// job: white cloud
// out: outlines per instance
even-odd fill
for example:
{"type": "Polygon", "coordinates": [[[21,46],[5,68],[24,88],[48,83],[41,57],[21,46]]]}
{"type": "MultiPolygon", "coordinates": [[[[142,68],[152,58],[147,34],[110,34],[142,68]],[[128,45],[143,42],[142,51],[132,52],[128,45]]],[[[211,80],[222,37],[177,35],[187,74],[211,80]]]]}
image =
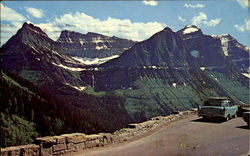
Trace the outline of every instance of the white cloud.
{"type": "Polygon", "coordinates": [[[52,23],[41,23],[39,24],[34,24],[37,26],[41,28],[51,39],[56,40],[57,40],[61,32],[61,30],[56,24],[52,23]]]}
{"type": "Polygon", "coordinates": [[[11,21],[9,22],[16,21],[25,21],[26,19],[24,16],[12,9],[6,6],[5,6],[1,3],[0,2],[1,14],[1,20],[6,21],[11,21]]]}
{"type": "Polygon", "coordinates": [[[184,6],[184,7],[189,8],[204,8],[206,6],[203,4],[198,4],[194,5],[185,3],[184,6]]]}
{"type": "Polygon", "coordinates": [[[153,6],[155,6],[159,3],[157,1],[153,0],[143,0],[143,2],[142,0],[143,4],[153,6]]]}
{"type": "Polygon", "coordinates": [[[185,19],[180,16],[178,16],[178,20],[182,21],[180,22],[185,22],[187,20],[185,19]]]}
{"type": "Polygon", "coordinates": [[[194,16],[192,19],[192,24],[195,25],[199,25],[203,22],[201,21],[207,20],[207,15],[205,13],[201,12],[200,12],[198,16],[194,16]]]}
{"type": "Polygon", "coordinates": [[[11,36],[17,32],[17,30],[21,28],[23,22],[27,20],[23,15],[8,7],[3,5],[4,4],[0,3],[1,17],[1,21],[4,21],[11,23],[9,24],[2,24],[2,22],[1,23],[0,44],[1,47],[11,36]]]}
{"type": "MultiPolygon", "coordinates": [[[[123,20],[115,18],[109,17],[106,19],[102,20],[98,18],[93,17],[81,12],[77,12],[73,14],[71,13],[61,15],[63,16],[55,17],[51,22],[45,23],[34,23],[34,25],[40,27],[43,31],[47,33],[49,37],[55,40],[59,37],[61,30],[65,30],[65,29],[82,33],[93,32],[103,34],[109,36],[115,36],[123,38],[131,39],[136,41],[140,41],[144,40],[148,38],[157,32],[163,30],[166,24],[154,21],[150,22],[133,22],[128,19],[123,19],[123,20]]],[[[20,29],[23,23],[22,21],[13,21],[9,26],[8,24],[8,29],[3,29],[1,24],[1,38],[2,44],[14,34],[15,34],[18,29],[20,29]]]]}
{"type": "Polygon", "coordinates": [[[37,18],[42,18],[44,15],[44,11],[42,9],[38,9],[29,7],[25,7],[26,11],[34,17],[37,18]]]}
{"type": "Polygon", "coordinates": [[[215,18],[217,19],[213,19],[209,21],[203,21],[203,23],[209,27],[215,27],[218,23],[219,25],[219,23],[221,19],[222,18],[215,18]]]}
{"type": "Polygon", "coordinates": [[[244,21],[246,22],[243,24],[236,24],[235,23],[234,28],[236,28],[238,31],[243,32],[246,30],[250,32],[250,20],[249,19],[244,21]]]}
{"type": "Polygon", "coordinates": [[[145,23],[139,22],[133,22],[128,19],[121,20],[115,18],[109,17],[105,20],[101,20],[97,18],[95,18],[84,13],[77,12],[74,14],[64,14],[63,16],[55,18],[55,24],[58,25],[63,26],[63,29],[69,29],[73,31],[82,32],[80,33],[94,32],[99,33],[110,36],[115,36],[123,38],[132,39],[137,41],[141,41],[146,39],[155,33],[162,30],[163,29],[165,24],[160,23],[156,22],[149,22],[145,23]],[[66,24],[70,24],[75,26],[73,27],[66,27],[66,24]]]}
{"type": "Polygon", "coordinates": [[[245,31],[245,25],[243,25],[235,24],[234,26],[238,31],[243,32],[245,31]]]}
{"type": "Polygon", "coordinates": [[[246,28],[250,33],[250,19],[246,21],[246,28]]]}
{"type": "Polygon", "coordinates": [[[220,23],[221,19],[222,18],[219,18],[208,20],[207,15],[205,13],[201,12],[200,12],[198,16],[194,16],[192,19],[192,24],[197,26],[204,25],[208,26],[209,27],[214,27],[218,24],[220,23]]]}
{"type": "Polygon", "coordinates": [[[248,2],[249,4],[248,0],[236,0],[241,7],[243,8],[247,8],[248,6],[248,2]]]}
{"type": "Polygon", "coordinates": [[[22,22],[18,22],[14,21],[15,22],[11,22],[11,24],[1,24],[1,31],[0,36],[1,34],[0,46],[2,46],[7,40],[11,38],[11,35],[12,37],[14,33],[15,34],[18,30],[19,29],[22,27],[22,22]]]}

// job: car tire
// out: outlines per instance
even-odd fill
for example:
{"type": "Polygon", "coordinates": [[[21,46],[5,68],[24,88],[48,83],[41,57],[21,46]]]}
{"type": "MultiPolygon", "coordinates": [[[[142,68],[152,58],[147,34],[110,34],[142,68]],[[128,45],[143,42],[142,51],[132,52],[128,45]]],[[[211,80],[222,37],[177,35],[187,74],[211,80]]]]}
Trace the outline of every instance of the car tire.
{"type": "Polygon", "coordinates": [[[230,115],[228,115],[225,119],[225,121],[229,121],[230,119],[230,115]]]}
{"type": "Polygon", "coordinates": [[[233,118],[237,118],[237,114],[236,113],[233,117],[233,118]]]}
{"type": "Polygon", "coordinates": [[[207,121],[208,119],[208,117],[207,116],[203,116],[202,119],[203,121],[207,121]]]}

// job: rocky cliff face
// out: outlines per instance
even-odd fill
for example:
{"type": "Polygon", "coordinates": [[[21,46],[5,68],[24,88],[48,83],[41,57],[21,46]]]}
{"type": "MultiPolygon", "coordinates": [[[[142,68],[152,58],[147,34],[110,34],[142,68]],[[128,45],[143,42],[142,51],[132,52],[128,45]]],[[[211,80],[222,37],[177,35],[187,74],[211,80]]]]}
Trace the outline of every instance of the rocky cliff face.
{"type": "MultiPolygon", "coordinates": [[[[39,119],[38,123],[39,127],[39,122],[47,122],[47,124],[52,126],[51,122],[58,124],[60,128],[67,127],[62,131],[66,131],[70,129],[73,131],[81,131],[86,133],[90,133],[94,131],[112,131],[122,127],[132,120],[124,108],[124,99],[115,95],[105,94],[105,93],[100,96],[86,94],[85,90],[88,88],[87,84],[80,78],[80,71],[87,70],[85,65],[56,50],[60,45],[59,43],[52,40],[39,28],[31,24],[24,23],[21,29],[4,45],[0,48],[1,60],[1,69],[10,71],[33,83],[46,91],[47,96],[44,97],[45,100],[39,100],[43,102],[47,100],[49,103],[40,107],[39,104],[37,110],[33,109],[35,113],[34,117],[39,119]],[[57,98],[66,103],[65,104],[53,101],[57,98]],[[60,120],[66,122],[60,122],[56,113],[62,117],[60,120]],[[36,115],[36,113],[41,114],[43,118],[36,115]],[[45,111],[38,110],[45,107],[45,111]],[[61,110],[61,108],[66,108],[67,111],[61,110]],[[70,122],[74,119],[76,124],[70,122]],[[68,127],[66,121],[70,121],[68,127]],[[78,126],[83,127],[82,129],[77,128],[78,126]],[[85,116],[87,118],[81,118],[81,116],[85,116]],[[102,130],[99,125],[105,129],[102,130]],[[54,107],[55,103],[58,107],[54,107]],[[48,112],[49,115],[44,115],[48,112]],[[43,120],[44,117],[47,120],[43,120]],[[92,120],[94,124],[91,124],[92,120]],[[68,111],[72,113],[67,113],[68,111]]],[[[15,110],[21,112],[25,112],[25,115],[29,113],[23,105],[27,106],[27,103],[31,101],[37,104],[35,101],[15,97],[16,94],[7,94],[5,98],[11,102],[3,102],[8,107],[15,107],[15,110]],[[16,105],[20,105],[21,109],[17,109],[14,104],[12,106],[11,101],[14,101],[16,105]]],[[[11,112],[1,109],[1,115],[3,111],[7,115],[5,116],[18,115],[16,112],[11,112]]],[[[53,134],[52,129],[43,127],[46,134],[53,134]]],[[[13,89],[5,89],[15,93],[17,92],[13,89]]],[[[38,93],[35,97],[42,97],[38,93]]],[[[26,120],[26,116],[19,116],[26,120]]],[[[60,133],[56,129],[55,133],[60,133]]]]}
{"type": "Polygon", "coordinates": [[[58,40],[60,47],[57,49],[59,50],[63,53],[67,54],[71,56],[83,57],[94,58],[99,58],[108,57],[114,55],[118,55],[122,54],[123,51],[131,47],[135,42],[131,40],[124,39],[113,36],[114,37],[110,37],[95,33],[90,32],[86,34],[81,34],[76,32],[64,30],[65,31],[62,31],[60,36],[58,40]]]}
{"type": "Polygon", "coordinates": [[[31,24],[24,23],[22,27],[6,44],[2,46],[1,51],[1,62],[2,68],[18,73],[24,77],[39,85],[43,85],[45,84],[49,85],[54,83],[61,83],[75,85],[81,85],[82,81],[75,76],[76,72],[82,70],[83,64],[53,49],[59,45],[52,40],[39,28],[31,24]]]}
{"type": "Polygon", "coordinates": [[[193,66],[195,61],[188,52],[181,37],[179,36],[169,28],[165,28],[165,29],[157,33],[147,40],[142,42],[138,43],[130,49],[123,53],[120,58],[115,59],[103,65],[103,67],[108,66],[106,67],[115,66],[124,68],[131,67],[136,67],[147,68],[153,66],[165,68],[170,67],[186,67],[193,66]]]}
{"type": "Polygon", "coordinates": [[[195,26],[186,26],[185,28],[177,32],[173,32],[170,28],[166,28],[160,32],[157,33],[147,40],[136,44],[131,48],[123,53],[121,56],[99,66],[99,68],[103,73],[107,72],[109,76],[116,73],[128,72],[129,74],[132,70],[136,70],[139,73],[135,75],[125,74],[108,77],[108,75],[102,76],[100,86],[98,83],[98,78],[96,78],[96,90],[107,90],[117,89],[126,86],[128,87],[130,82],[134,81],[142,75],[149,72],[151,76],[158,72],[166,72],[162,78],[167,80],[170,82],[179,82],[184,83],[183,79],[192,81],[196,75],[191,79],[189,76],[183,77],[183,75],[177,76],[176,73],[183,73],[187,72],[186,75],[190,75],[189,71],[193,70],[200,74],[201,70],[218,71],[226,73],[229,75],[238,75],[235,77],[243,77],[239,74],[250,66],[241,61],[241,63],[235,64],[236,57],[239,61],[242,60],[249,60],[249,52],[248,48],[243,46],[239,47],[240,44],[234,39],[228,35],[226,36],[229,43],[225,42],[225,37],[221,36],[215,37],[203,34],[201,30],[195,26]],[[225,45],[226,43],[231,45],[231,47],[226,49],[225,45]],[[108,79],[107,85],[105,84],[104,78],[108,79]],[[240,50],[235,52],[233,49],[240,50]],[[122,80],[126,81],[123,85],[122,80]],[[118,83],[116,79],[122,82],[118,83]]]}
{"type": "Polygon", "coordinates": [[[195,26],[187,26],[181,30],[177,32],[179,36],[181,36],[186,45],[187,49],[192,55],[192,56],[196,58],[200,67],[204,67],[210,69],[219,69],[223,68],[228,67],[229,64],[233,64],[230,66],[232,66],[236,65],[237,69],[241,71],[242,72],[247,72],[249,67],[249,58],[250,52],[248,47],[244,46],[238,42],[238,41],[228,34],[220,35],[221,36],[207,35],[203,34],[203,33],[200,29],[195,26]]]}
{"type": "MultiPolygon", "coordinates": [[[[132,47],[124,52],[121,56],[101,65],[94,71],[83,71],[81,76],[84,82],[88,83],[97,91],[112,91],[126,98],[126,105],[127,111],[137,117],[146,116],[146,118],[159,114],[165,114],[177,109],[188,109],[202,103],[205,97],[210,96],[225,96],[229,97],[236,103],[243,101],[247,102],[248,88],[248,79],[241,74],[241,67],[234,63],[234,59],[236,51],[231,50],[238,48],[231,43],[232,47],[228,49],[228,55],[232,55],[232,57],[225,55],[225,45],[220,36],[216,37],[204,35],[200,29],[194,26],[188,26],[177,32],[173,32],[170,28],[166,28],[148,39],[142,42],[137,43],[132,47]]],[[[244,57],[249,56],[249,52],[244,46],[245,51],[240,51],[243,53],[238,57],[245,59],[244,57]]]]}

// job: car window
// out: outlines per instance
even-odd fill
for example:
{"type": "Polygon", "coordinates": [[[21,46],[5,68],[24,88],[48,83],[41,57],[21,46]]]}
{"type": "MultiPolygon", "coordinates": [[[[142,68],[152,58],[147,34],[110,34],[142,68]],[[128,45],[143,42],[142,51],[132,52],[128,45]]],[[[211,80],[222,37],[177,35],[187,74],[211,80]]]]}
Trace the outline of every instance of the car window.
{"type": "Polygon", "coordinates": [[[221,106],[228,107],[229,107],[229,104],[227,103],[222,103],[221,106]]]}
{"type": "Polygon", "coordinates": [[[222,100],[218,99],[220,100],[215,99],[217,100],[214,99],[210,100],[212,99],[208,100],[204,102],[204,106],[219,106],[230,107],[231,105],[229,100],[222,100]]]}
{"type": "Polygon", "coordinates": [[[221,101],[219,100],[209,100],[204,102],[204,106],[221,106],[221,101]]]}
{"type": "Polygon", "coordinates": [[[228,107],[232,106],[230,104],[230,101],[228,100],[223,100],[222,102],[222,106],[228,107]]]}

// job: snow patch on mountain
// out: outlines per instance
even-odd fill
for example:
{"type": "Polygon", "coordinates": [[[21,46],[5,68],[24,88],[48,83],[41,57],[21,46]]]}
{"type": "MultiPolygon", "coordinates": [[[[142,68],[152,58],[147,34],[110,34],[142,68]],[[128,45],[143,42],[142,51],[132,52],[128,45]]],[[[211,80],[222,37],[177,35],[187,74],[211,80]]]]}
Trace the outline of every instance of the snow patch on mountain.
{"type": "Polygon", "coordinates": [[[203,72],[206,68],[204,67],[200,67],[200,68],[203,72]]]}
{"type": "MultiPolygon", "coordinates": [[[[28,46],[33,49],[36,53],[43,54],[42,52],[38,50],[34,47],[30,45],[28,46]]],[[[32,52],[33,54],[33,51],[32,52]]]]}
{"type": "Polygon", "coordinates": [[[183,32],[183,34],[188,34],[198,31],[199,29],[190,25],[189,25],[187,26],[186,27],[186,28],[183,32]]]}
{"type": "Polygon", "coordinates": [[[219,36],[222,46],[222,50],[223,50],[225,56],[229,56],[228,51],[228,40],[229,42],[228,35],[226,34],[222,34],[224,35],[219,36]]]}
{"type": "Polygon", "coordinates": [[[119,55],[112,55],[114,56],[110,56],[105,58],[89,58],[83,57],[85,58],[77,57],[71,57],[74,59],[84,64],[89,65],[98,65],[106,62],[112,59],[119,57],[119,55]]]}
{"type": "Polygon", "coordinates": [[[68,83],[64,83],[64,84],[76,89],[80,91],[82,91],[86,89],[88,87],[86,86],[75,86],[68,83]]]}
{"type": "Polygon", "coordinates": [[[177,84],[175,83],[171,84],[173,85],[174,88],[175,86],[175,89],[177,84]]]}
{"type": "Polygon", "coordinates": [[[245,46],[241,45],[243,44],[236,43],[236,47],[243,49],[247,51],[249,51],[249,47],[245,46]]]}
{"type": "Polygon", "coordinates": [[[75,71],[80,71],[87,70],[83,68],[69,67],[62,64],[57,64],[52,62],[53,65],[63,68],[68,70],[75,71]]]}
{"type": "Polygon", "coordinates": [[[248,77],[250,80],[250,73],[240,73],[246,77],[248,77]]]}
{"type": "Polygon", "coordinates": [[[79,41],[82,46],[84,42],[85,44],[86,42],[87,41],[82,41],[84,40],[80,38],[79,41]]]}
{"type": "Polygon", "coordinates": [[[99,37],[95,37],[91,39],[91,42],[94,43],[103,43],[104,41],[99,37]]]}
{"type": "Polygon", "coordinates": [[[212,78],[213,78],[217,81],[219,80],[212,74],[211,73],[212,78]]]}
{"type": "Polygon", "coordinates": [[[69,43],[73,43],[71,38],[69,38],[71,37],[67,38],[69,43]]]}
{"type": "Polygon", "coordinates": [[[98,46],[98,44],[95,48],[96,50],[107,49],[109,48],[104,44],[102,45],[104,46],[98,46]]]}
{"type": "Polygon", "coordinates": [[[26,28],[38,34],[43,36],[48,37],[45,33],[41,32],[38,31],[34,29],[29,26],[26,27],[26,28]]]}

